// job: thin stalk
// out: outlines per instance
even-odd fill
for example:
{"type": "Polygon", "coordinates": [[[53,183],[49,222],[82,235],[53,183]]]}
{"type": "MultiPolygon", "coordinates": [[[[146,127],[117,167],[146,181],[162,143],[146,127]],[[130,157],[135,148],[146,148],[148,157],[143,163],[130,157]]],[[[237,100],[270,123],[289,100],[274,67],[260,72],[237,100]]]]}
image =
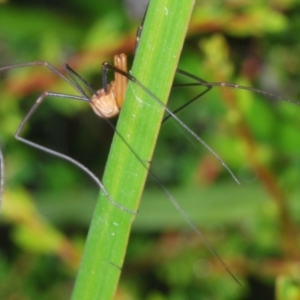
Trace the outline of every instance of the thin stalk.
{"type": "MultiPolygon", "coordinates": [[[[125,102],[121,113],[106,167],[103,182],[111,198],[116,202],[130,211],[137,211],[147,175],[147,168],[150,164],[164,111],[161,105],[156,102],[137,84],[130,82],[127,90],[125,102]]],[[[97,203],[89,231],[83,256],[72,297],[73,300],[102,299],[108,300],[114,297],[123,264],[131,228],[135,215],[123,210],[109,202],[104,193],[100,193],[100,197],[97,203]]],[[[192,11],[194,0],[177,1],[171,0],[151,0],[142,33],[131,74],[149,90],[165,103],[167,101],[192,11]]]]}

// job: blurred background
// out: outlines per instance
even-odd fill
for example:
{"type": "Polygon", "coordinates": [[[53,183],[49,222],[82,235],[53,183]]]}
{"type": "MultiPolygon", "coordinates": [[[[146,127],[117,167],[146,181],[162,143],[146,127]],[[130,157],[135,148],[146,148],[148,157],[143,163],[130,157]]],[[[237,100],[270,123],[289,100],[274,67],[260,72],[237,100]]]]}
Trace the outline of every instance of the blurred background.
{"type": "MultiPolygon", "coordinates": [[[[162,191],[149,178],[133,229],[116,299],[299,299],[300,268],[299,255],[300,189],[300,107],[275,98],[237,89],[217,87],[178,114],[229,166],[242,183],[239,187],[214,156],[203,147],[184,135],[181,129],[171,120],[163,124],[152,165],[152,170],[175,197],[241,282],[243,287],[237,285],[172,206],[162,191]]],[[[70,297],[88,228],[99,191],[91,178],[69,163],[16,141],[14,135],[20,123],[41,92],[46,91],[75,94],[72,88],[44,67],[27,67],[0,73],[0,139],[5,161],[5,190],[0,221],[0,299],[66,299],[70,297]]],[[[210,82],[232,82],[261,89],[300,102],[299,68],[300,38],[300,0],[239,0],[197,1],[180,61],[180,68],[210,82]]],[[[101,87],[101,63],[106,60],[112,61],[113,55],[124,52],[133,60],[136,30],[141,22],[147,1],[126,1],[114,0],[41,1],[1,0],[0,5],[0,66],[43,59],[62,71],[62,64],[67,63],[97,89],[101,87]]],[[[113,134],[109,125],[95,116],[88,104],[64,99],[47,99],[38,109],[23,130],[23,137],[71,156],[85,165],[101,179],[113,134]]],[[[201,92],[204,88],[200,87],[174,88],[169,101],[170,108],[176,109],[201,92]]],[[[180,84],[194,81],[178,75],[174,81],[180,84]]]]}

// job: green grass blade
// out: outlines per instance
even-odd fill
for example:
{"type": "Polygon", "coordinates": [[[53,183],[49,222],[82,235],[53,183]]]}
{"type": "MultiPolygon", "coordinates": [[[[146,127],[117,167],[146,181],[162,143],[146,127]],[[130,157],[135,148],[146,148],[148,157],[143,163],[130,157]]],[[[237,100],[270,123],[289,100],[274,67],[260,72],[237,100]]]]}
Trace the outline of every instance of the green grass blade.
{"type": "MultiPolygon", "coordinates": [[[[151,161],[164,110],[161,105],[157,103],[142,89],[133,83],[129,83],[125,102],[118,122],[117,131],[121,135],[115,134],[104,177],[103,182],[111,198],[116,202],[132,211],[137,211],[147,175],[147,162],[151,161]],[[137,159],[136,154],[143,161],[144,165],[137,159]],[[127,141],[121,140],[120,135],[127,141]],[[132,149],[135,151],[136,155],[132,153],[132,149]],[[126,144],[130,145],[131,149],[126,144]]],[[[72,296],[72,300],[103,299],[112,299],[116,290],[123,263],[131,227],[135,215],[125,211],[111,204],[102,192],[96,207],[88,236],[82,261],[72,296]]],[[[167,100],[181,51],[193,6],[194,0],[177,1],[171,0],[153,0],[150,4],[132,71],[132,75],[164,102],[167,100]]]]}

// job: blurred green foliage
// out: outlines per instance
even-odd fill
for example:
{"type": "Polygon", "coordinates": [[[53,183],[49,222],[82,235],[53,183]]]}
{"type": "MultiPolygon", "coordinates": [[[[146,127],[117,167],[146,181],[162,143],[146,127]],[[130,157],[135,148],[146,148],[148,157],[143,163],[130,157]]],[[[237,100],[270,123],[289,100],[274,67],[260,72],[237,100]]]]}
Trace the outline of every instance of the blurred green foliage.
{"type": "MultiPolygon", "coordinates": [[[[299,293],[299,260],[300,170],[300,108],[293,104],[250,92],[227,88],[215,88],[178,115],[215,150],[230,167],[243,183],[238,187],[226,171],[206,149],[187,138],[172,120],[163,125],[152,166],[154,172],[171,191],[190,216],[202,229],[219,254],[243,283],[242,288],[235,284],[169,203],[165,196],[150,179],[136,221],[116,299],[275,299],[275,284],[277,299],[294,299],[299,293]]],[[[64,299],[69,298],[98,190],[92,180],[73,166],[61,160],[21,144],[14,139],[14,134],[21,121],[40,93],[45,90],[66,93],[75,92],[48,70],[37,67],[14,70],[0,74],[0,137],[5,159],[5,193],[1,218],[0,299],[64,299]]],[[[300,25],[300,2],[296,0],[234,1],[197,1],[179,67],[207,81],[231,82],[254,87],[295,100],[300,99],[299,79],[300,25]]],[[[79,1],[14,1],[0,2],[0,65],[44,59],[59,68],[65,61],[96,88],[101,87],[101,62],[112,59],[115,53],[125,52],[133,59],[135,32],[143,16],[133,17],[127,4],[118,0],[79,1]]],[[[72,156],[87,166],[101,178],[113,132],[106,123],[94,116],[88,105],[60,99],[53,99],[43,103],[24,130],[23,135],[27,138],[72,156]]],[[[174,88],[169,104],[173,110],[202,91],[201,87],[174,88]]],[[[192,82],[178,74],[175,83],[192,82]]]]}

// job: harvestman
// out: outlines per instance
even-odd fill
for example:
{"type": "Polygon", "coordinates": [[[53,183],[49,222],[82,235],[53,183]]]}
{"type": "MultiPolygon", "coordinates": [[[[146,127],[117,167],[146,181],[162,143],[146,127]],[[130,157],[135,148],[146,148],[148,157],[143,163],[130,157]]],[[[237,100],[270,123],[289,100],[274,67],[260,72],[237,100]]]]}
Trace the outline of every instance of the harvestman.
{"type": "MultiPolygon", "coordinates": [[[[24,118],[18,128],[15,134],[15,138],[20,141],[31,146],[71,162],[89,175],[105,193],[111,203],[124,210],[131,211],[114,202],[109,196],[101,182],[92,172],[79,162],[68,156],[25,139],[20,136],[22,130],[27,122],[38,107],[42,103],[46,97],[56,97],[89,102],[95,113],[100,117],[104,119],[115,129],[109,119],[119,114],[124,98],[127,85],[129,79],[134,82],[145,91],[166,110],[168,114],[174,118],[179,124],[195,138],[213,153],[222,164],[230,173],[237,183],[238,181],[229,168],[215,152],[199,137],[173,113],[151,92],[145,87],[134,77],[128,73],[127,64],[127,59],[126,55],[122,53],[121,55],[115,55],[114,60],[114,66],[105,61],[102,65],[102,74],[103,88],[97,91],[93,89],[89,83],[87,82],[66,64],[63,68],[70,78],[68,78],[50,64],[48,62],[40,61],[31,62],[5,66],[0,68],[0,72],[16,68],[31,66],[44,66],[60,77],[76,90],[81,96],[44,91],[37,99],[34,104],[24,118]],[[110,68],[115,73],[115,80],[109,84],[107,82],[107,72],[110,68]],[[93,94],[90,98],[78,82],[78,80],[85,85],[88,90],[93,94]]],[[[0,174],[2,184],[4,179],[3,166],[3,160],[1,160],[0,174]]],[[[0,187],[0,192],[3,193],[3,183],[0,187]]],[[[195,100],[205,93],[203,92],[194,99],[195,100]]],[[[212,87],[208,87],[206,92],[212,87]]],[[[125,143],[127,142],[121,137],[125,143]]]]}
{"type": "MultiPolygon", "coordinates": [[[[199,142],[209,149],[225,167],[236,181],[238,181],[231,171],[214,151],[199,137],[173,113],[151,92],[145,87],[134,77],[128,73],[127,66],[127,56],[124,54],[114,56],[114,67],[107,62],[102,63],[102,71],[103,89],[96,91],[86,81],[67,65],[64,65],[63,68],[70,78],[67,77],[47,62],[40,61],[11,65],[0,68],[0,72],[15,68],[31,66],[44,66],[53,72],[64,80],[78,92],[80,96],[44,91],[37,99],[20,124],[15,134],[16,139],[28,145],[68,161],[80,168],[90,176],[95,181],[111,203],[122,210],[135,214],[136,212],[129,210],[113,200],[99,179],[87,168],[79,162],[68,156],[35,143],[20,136],[22,130],[27,122],[38,107],[43,102],[46,97],[55,97],[88,102],[98,116],[104,119],[114,128],[112,124],[108,119],[118,114],[122,106],[128,81],[128,79],[134,82],[148,94],[167,111],[168,115],[173,117],[179,124],[199,142]],[[109,69],[115,72],[115,80],[107,85],[107,72],[109,69]],[[92,93],[92,97],[89,97],[79,83],[80,82],[92,93]]],[[[192,222],[170,193],[159,181],[156,175],[149,169],[149,173],[183,217],[203,241],[211,252],[215,255],[223,266],[232,277],[238,282],[238,281],[209,243],[204,236],[192,222]]],[[[0,175],[1,177],[0,186],[1,198],[3,193],[4,177],[4,163],[0,152],[0,175]]],[[[141,163],[144,167],[148,169],[146,164],[135,152],[122,136],[116,130],[116,132],[123,141],[132,151],[135,156],[141,163]]],[[[206,91],[197,96],[197,99],[212,87],[208,86],[206,91]]]]}
{"type": "MultiPolygon", "coordinates": [[[[76,90],[81,96],[51,92],[44,92],[39,96],[34,104],[24,118],[16,131],[15,138],[20,141],[26,144],[68,161],[80,168],[90,176],[98,185],[109,201],[120,209],[133,214],[137,213],[117,203],[112,199],[101,182],[92,172],[79,162],[68,156],[28,140],[20,136],[22,130],[25,125],[37,108],[43,101],[47,97],[55,97],[88,102],[98,116],[104,119],[114,128],[112,124],[108,119],[118,114],[122,106],[128,81],[131,80],[147,93],[167,112],[167,116],[164,121],[171,117],[199,142],[205,146],[221,163],[229,172],[236,182],[240,183],[226,164],[222,160],[202,139],[177,117],[176,113],[206,93],[214,86],[238,88],[266,95],[299,105],[300,103],[289,99],[260,90],[230,83],[220,82],[207,82],[185,71],[177,69],[178,73],[183,75],[196,81],[196,82],[179,85],[176,86],[203,86],[207,88],[183,106],[172,112],[150,91],[145,87],[134,77],[128,73],[127,64],[127,59],[125,54],[114,56],[114,67],[107,62],[102,63],[102,73],[103,89],[96,91],[86,81],[67,65],[62,66],[69,77],[67,77],[47,62],[40,61],[11,65],[0,68],[0,72],[20,67],[35,66],[44,66],[60,77],[76,90]],[[107,70],[113,70],[116,80],[107,85],[107,70]],[[90,98],[81,86],[80,86],[79,81],[91,92],[92,96],[90,98]]],[[[219,261],[235,281],[239,282],[229,269],[204,236],[192,222],[170,193],[159,181],[156,175],[150,170],[148,170],[150,175],[160,187],[183,217],[198,235],[212,253],[216,256],[219,261]]],[[[2,154],[0,148],[0,201],[2,197],[4,181],[4,167],[2,154]]],[[[135,156],[141,163],[144,167],[148,169],[146,164],[136,153],[121,135],[116,130],[116,132],[123,141],[132,151],[135,156]]]]}

